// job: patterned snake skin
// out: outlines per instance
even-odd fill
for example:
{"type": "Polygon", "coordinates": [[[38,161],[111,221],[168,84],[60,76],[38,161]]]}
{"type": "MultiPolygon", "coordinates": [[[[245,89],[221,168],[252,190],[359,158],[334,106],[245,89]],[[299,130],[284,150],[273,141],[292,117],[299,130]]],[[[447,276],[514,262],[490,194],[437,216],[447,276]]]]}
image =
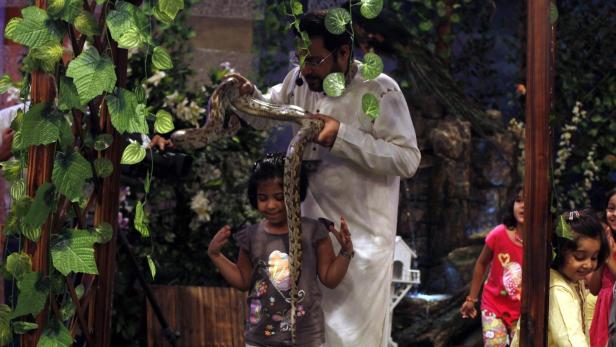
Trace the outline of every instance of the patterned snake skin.
{"type": "Polygon", "coordinates": [[[323,128],[323,121],[306,117],[309,113],[301,108],[290,105],[277,105],[258,100],[246,95],[240,97],[239,92],[240,81],[232,77],[224,80],[212,94],[209,105],[210,113],[204,128],[177,130],[172,136],[173,143],[179,150],[193,150],[203,148],[208,144],[223,136],[228,136],[236,132],[240,126],[240,122],[235,114],[231,114],[225,123],[227,110],[234,112],[238,111],[251,116],[271,119],[281,121],[290,121],[299,124],[300,128],[291,141],[286,154],[283,183],[284,189],[284,197],[287,214],[289,233],[291,284],[291,314],[290,319],[292,343],[296,344],[296,307],[302,294],[299,290],[299,282],[302,257],[299,180],[303,154],[306,144],[312,140],[323,128]]]}

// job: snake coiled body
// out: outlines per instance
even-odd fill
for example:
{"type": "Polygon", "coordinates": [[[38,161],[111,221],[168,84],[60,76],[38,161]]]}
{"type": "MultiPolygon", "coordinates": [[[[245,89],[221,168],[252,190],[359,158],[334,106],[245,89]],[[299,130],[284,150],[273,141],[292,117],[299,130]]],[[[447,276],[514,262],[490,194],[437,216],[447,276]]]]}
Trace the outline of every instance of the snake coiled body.
{"type": "Polygon", "coordinates": [[[175,146],[181,150],[193,150],[203,148],[208,144],[223,136],[232,134],[239,129],[240,123],[235,114],[239,112],[255,117],[267,118],[273,120],[294,122],[300,125],[300,129],[294,136],[287,150],[283,178],[284,196],[289,232],[289,249],[291,280],[290,300],[291,308],[290,320],[292,344],[296,343],[296,307],[300,298],[299,285],[302,257],[302,239],[299,182],[302,158],[305,147],[323,128],[323,121],[307,117],[308,112],[299,107],[291,105],[276,105],[244,95],[240,96],[239,91],[240,81],[232,77],[224,80],[212,94],[209,105],[209,116],[203,128],[181,130],[174,133],[172,139],[175,146]],[[227,113],[232,113],[226,118],[227,113]]]}

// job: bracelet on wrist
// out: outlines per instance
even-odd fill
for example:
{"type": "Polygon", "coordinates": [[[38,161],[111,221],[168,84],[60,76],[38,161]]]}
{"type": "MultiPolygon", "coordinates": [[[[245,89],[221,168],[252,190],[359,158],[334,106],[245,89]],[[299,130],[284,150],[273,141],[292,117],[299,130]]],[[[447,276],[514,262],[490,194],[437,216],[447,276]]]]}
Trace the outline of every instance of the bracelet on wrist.
{"type": "Polygon", "coordinates": [[[348,258],[349,260],[353,258],[354,254],[354,251],[347,251],[343,249],[341,249],[339,253],[339,256],[342,256],[348,258]]]}
{"type": "Polygon", "coordinates": [[[467,296],[465,300],[466,302],[470,302],[474,303],[478,302],[478,299],[476,298],[470,297],[472,296],[467,296]]]}

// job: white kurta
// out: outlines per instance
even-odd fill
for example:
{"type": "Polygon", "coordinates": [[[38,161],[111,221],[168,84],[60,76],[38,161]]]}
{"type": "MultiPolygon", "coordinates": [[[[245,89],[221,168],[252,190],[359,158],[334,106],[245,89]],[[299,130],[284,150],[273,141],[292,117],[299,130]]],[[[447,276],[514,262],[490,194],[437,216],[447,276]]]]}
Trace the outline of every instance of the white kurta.
{"type": "MultiPolygon", "coordinates": [[[[355,256],[343,281],[338,287],[332,290],[322,286],[323,298],[322,306],[325,314],[327,347],[371,347],[386,346],[388,337],[384,334],[389,315],[391,277],[398,208],[400,176],[407,178],[413,176],[420,162],[420,154],[413,125],[405,99],[396,81],[383,74],[370,81],[365,81],[359,73],[355,74],[342,96],[334,98],[309,90],[306,83],[301,86],[295,85],[299,70],[293,69],[285,78],[283,83],[271,88],[267,95],[261,95],[257,90],[254,95],[273,103],[297,105],[312,113],[328,115],[340,121],[340,128],[331,150],[316,144],[307,145],[304,160],[320,160],[316,171],[309,175],[308,195],[302,205],[302,215],[313,218],[325,217],[339,224],[340,216],[344,216],[349,225],[355,251],[355,256]],[[380,116],[374,121],[362,112],[362,96],[367,92],[374,94],[380,100],[380,116]]],[[[257,128],[264,128],[272,123],[245,117],[247,121],[257,128]]],[[[334,248],[339,249],[338,243],[334,240],[334,248]]]]}

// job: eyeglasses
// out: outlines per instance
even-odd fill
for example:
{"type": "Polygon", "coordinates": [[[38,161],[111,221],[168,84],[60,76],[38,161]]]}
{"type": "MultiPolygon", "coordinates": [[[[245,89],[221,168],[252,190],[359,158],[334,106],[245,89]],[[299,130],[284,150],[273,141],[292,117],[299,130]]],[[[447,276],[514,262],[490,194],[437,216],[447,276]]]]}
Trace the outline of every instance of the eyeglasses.
{"type": "MultiPolygon", "coordinates": [[[[325,61],[337,51],[337,49],[336,49],[323,58],[317,61],[315,57],[307,56],[304,60],[304,66],[307,66],[312,68],[316,68],[323,64],[325,61]]],[[[300,66],[300,61],[299,57],[297,53],[296,53],[292,55],[290,59],[290,63],[294,66],[300,66]]]]}

